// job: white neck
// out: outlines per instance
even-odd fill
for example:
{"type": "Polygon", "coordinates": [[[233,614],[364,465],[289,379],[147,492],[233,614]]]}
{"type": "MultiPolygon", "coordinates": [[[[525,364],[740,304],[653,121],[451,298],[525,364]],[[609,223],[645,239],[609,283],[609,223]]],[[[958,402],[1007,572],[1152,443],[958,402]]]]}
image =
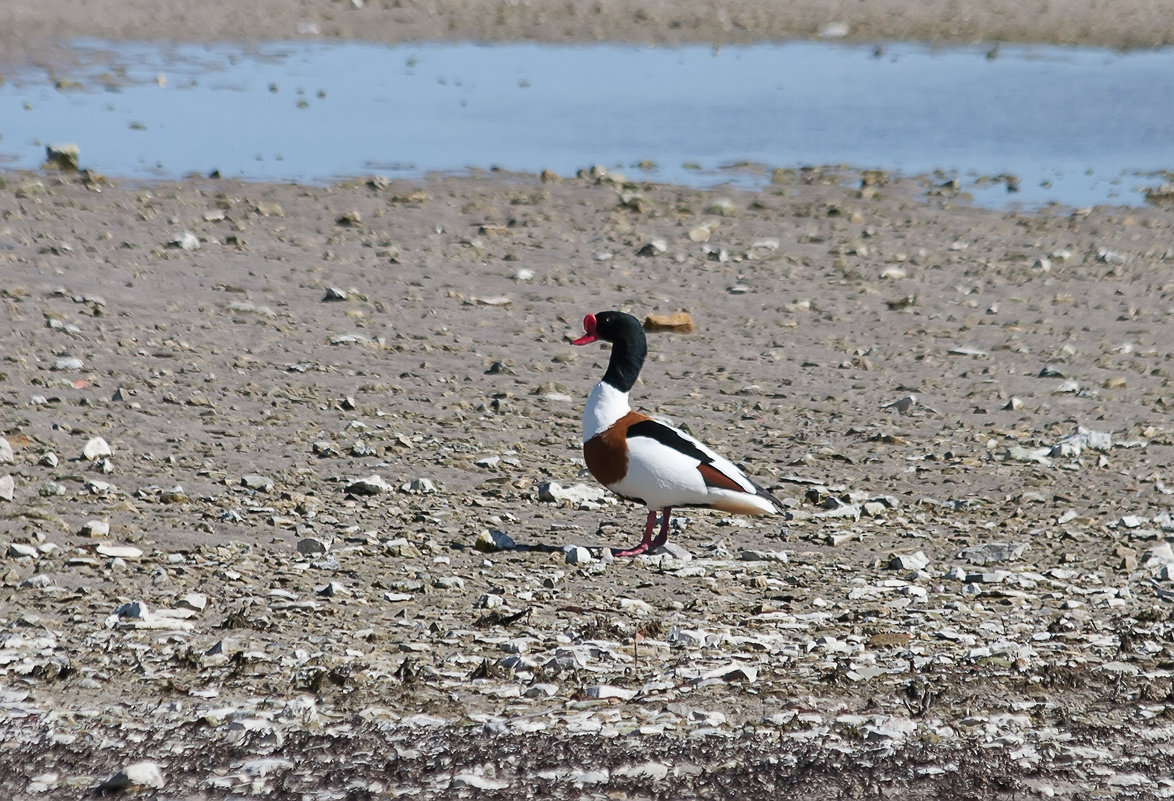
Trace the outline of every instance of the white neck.
{"type": "Polygon", "coordinates": [[[607,429],[630,411],[628,393],[619,390],[606,381],[600,381],[594,388],[587,401],[583,416],[583,438],[584,442],[607,429]]]}

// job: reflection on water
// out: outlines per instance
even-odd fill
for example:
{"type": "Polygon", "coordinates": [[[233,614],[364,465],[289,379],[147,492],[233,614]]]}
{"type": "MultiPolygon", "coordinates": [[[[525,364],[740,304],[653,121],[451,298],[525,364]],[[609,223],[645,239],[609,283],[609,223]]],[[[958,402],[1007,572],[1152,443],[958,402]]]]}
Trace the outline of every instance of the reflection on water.
{"type": "Polygon", "coordinates": [[[977,49],[938,50],[912,45],[872,47],[811,43],[714,48],[680,47],[419,44],[394,46],[292,42],[258,45],[179,46],[82,41],[76,44],[82,66],[52,77],[32,68],[9,76],[0,89],[0,164],[25,168],[41,164],[44,144],[68,141],[81,145],[82,164],[114,177],[159,177],[211,171],[249,179],[327,182],[343,176],[379,173],[393,176],[489,167],[568,174],[595,163],[621,168],[634,177],[696,185],[765,183],[770,171],[721,170],[731,164],[750,162],[772,167],[840,164],[918,174],[944,170],[984,204],[1037,206],[1054,200],[1069,205],[1143,202],[1137,188],[1162,182],[1153,172],[1174,169],[1174,50],[1121,53],[1090,49],[1003,47],[996,54],[977,49]],[[1017,180],[1009,182],[979,180],[1008,174],[1017,180]]]}

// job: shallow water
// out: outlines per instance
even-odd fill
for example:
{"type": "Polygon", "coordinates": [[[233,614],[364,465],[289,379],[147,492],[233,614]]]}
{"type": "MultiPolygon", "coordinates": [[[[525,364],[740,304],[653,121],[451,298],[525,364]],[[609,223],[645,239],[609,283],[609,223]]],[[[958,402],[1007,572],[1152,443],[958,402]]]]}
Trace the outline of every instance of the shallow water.
{"type": "Polygon", "coordinates": [[[632,177],[694,185],[764,185],[774,167],[836,165],[956,176],[981,205],[1034,207],[1045,204],[1144,203],[1140,188],[1163,182],[1156,172],[1174,169],[1174,50],[1129,52],[1048,47],[943,50],[904,44],[880,48],[814,43],[709,48],[679,47],[420,44],[390,46],[355,43],[282,42],[259,45],[178,46],[78,41],[79,66],[55,77],[33,67],[10,75],[0,89],[0,165],[32,169],[42,163],[46,143],[74,142],[81,146],[82,165],[112,176],[149,178],[211,172],[248,179],[317,182],[374,173],[396,176],[492,167],[535,172],[547,168],[566,176],[595,163],[622,170],[632,177]],[[1009,193],[1005,182],[979,179],[1015,175],[1018,191],[1009,193]],[[725,169],[741,162],[767,169],[725,169]]]}

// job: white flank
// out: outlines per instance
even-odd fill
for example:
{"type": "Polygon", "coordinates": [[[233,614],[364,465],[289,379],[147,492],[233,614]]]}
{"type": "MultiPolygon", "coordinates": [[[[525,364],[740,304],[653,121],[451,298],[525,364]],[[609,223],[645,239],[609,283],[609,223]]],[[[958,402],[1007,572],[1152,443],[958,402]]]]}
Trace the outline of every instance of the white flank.
{"type": "Polygon", "coordinates": [[[649,508],[656,509],[673,506],[709,506],[740,514],[772,514],[776,511],[769,500],[758,495],[749,480],[731,463],[678,430],[680,434],[698,445],[705,453],[713,458],[713,466],[747,489],[746,493],[708,487],[697,468],[700,462],[696,459],[649,437],[632,437],[628,439],[629,455],[627,475],[621,480],[608,488],[624,497],[642,499],[649,508]]]}

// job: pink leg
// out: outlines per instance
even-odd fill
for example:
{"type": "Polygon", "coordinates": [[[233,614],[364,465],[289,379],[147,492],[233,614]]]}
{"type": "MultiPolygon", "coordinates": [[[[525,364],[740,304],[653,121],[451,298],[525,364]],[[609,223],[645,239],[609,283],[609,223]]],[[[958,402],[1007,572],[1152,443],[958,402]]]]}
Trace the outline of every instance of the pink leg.
{"type": "Polygon", "coordinates": [[[638,555],[647,552],[652,545],[652,533],[656,520],[656,514],[655,510],[650,509],[642,539],[639,545],[627,550],[613,550],[613,555],[617,557],[629,557],[638,555]]]}
{"type": "Polygon", "coordinates": [[[671,515],[671,507],[667,507],[662,510],[662,515],[660,532],[656,538],[651,542],[651,549],[654,550],[663,546],[667,541],[669,533],[669,527],[671,515]]]}

